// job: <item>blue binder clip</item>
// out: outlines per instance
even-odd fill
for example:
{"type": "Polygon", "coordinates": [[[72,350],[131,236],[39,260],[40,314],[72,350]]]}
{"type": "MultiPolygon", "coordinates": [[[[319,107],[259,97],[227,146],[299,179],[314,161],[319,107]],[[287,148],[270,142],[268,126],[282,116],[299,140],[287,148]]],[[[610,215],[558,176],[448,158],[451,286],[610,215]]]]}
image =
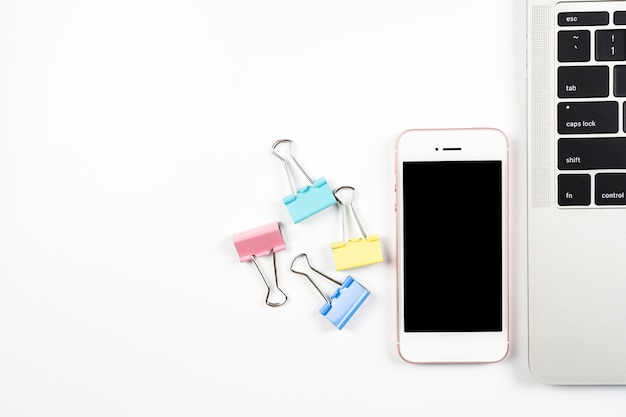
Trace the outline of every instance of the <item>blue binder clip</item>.
{"type": "Polygon", "coordinates": [[[283,198],[283,202],[287,208],[294,223],[298,223],[303,220],[337,203],[332,191],[326,181],[323,177],[315,180],[310,177],[292,155],[291,151],[292,141],[288,139],[282,139],[275,142],[272,147],[272,154],[276,156],[282,163],[291,189],[291,194],[283,198]],[[289,167],[288,159],[295,165],[306,178],[310,184],[298,189],[295,184],[291,171],[289,167]],[[285,158],[277,153],[276,148],[282,144],[289,144],[289,150],[288,154],[285,158]]]}
{"type": "Polygon", "coordinates": [[[366,298],[369,296],[370,292],[350,276],[347,276],[343,283],[338,281],[314,268],[310,263],[306,254],[302,253],[294,258],[290,267],[291,271],[297,274],[304,275],[313,285],[322,296],[326,302],[320,310],[320,314],[326,317],[337,329],[341,330],[359,308],[366,298]],[[299,270],[294,269],[294,264],[301,256],[305,259],[308,266],[311,270],[340,286],[330,297],[327,297],[307,273],[299,270]]]}

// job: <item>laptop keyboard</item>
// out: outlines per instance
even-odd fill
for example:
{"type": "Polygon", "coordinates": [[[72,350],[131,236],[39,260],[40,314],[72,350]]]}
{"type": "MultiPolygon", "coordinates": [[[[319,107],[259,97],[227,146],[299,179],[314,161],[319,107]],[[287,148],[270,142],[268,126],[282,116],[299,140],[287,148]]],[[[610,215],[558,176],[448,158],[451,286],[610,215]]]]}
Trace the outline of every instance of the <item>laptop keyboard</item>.
{"type": "Polygon", "coordinates": [[[608,2],[561,3],[557,5],[556,46],[557,67],[555,77],[557,88],[556,112],[557,162],[558,173],[557,186],[558,205],[564,207],[626,207],[626,1],[608,2]]]}

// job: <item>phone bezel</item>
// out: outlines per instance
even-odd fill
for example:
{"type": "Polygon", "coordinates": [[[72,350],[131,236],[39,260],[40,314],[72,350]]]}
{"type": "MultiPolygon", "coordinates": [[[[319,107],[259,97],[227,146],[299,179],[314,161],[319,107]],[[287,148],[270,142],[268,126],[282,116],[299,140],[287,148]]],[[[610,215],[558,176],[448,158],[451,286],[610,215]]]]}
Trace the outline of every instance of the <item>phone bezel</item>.
{"type": "Polygon", "coordinates": [[[413,129],[402,132],[396,142],[396,158],[395,162],[396,182],[396,243],[397,255],[396,259],[397,311],[397,345],[400,356],[403,360],[413,363],[484,363],[501,361],[507,355],[509,347],[509,333],[508,234],[508,139],[502,131],[492,128],[460,128],[456,129],[413,129]],[[404,259],[403,246],[403,187],[402,166],[403,162],[422,161],[479,161],[482,160],[497,160],[502,162],[502,228],[503,232],[502,275],[503,279],[502,292],[502,332],[405,332],[403,318],[404,303],[403,270],[404,259]]]}

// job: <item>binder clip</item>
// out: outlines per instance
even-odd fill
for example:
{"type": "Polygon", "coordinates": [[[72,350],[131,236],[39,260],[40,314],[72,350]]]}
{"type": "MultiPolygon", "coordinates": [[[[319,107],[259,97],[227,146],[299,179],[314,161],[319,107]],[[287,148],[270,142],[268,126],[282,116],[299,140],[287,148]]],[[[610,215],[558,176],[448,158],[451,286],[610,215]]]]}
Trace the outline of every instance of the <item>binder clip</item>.
{"type": "Polygon", "coordinates": [[[329,186],[323,177],[315,180],[310,177],[292,155],[291,151],[292,141],[288,139],[282,139],[275,142],[272,147],[272,154],[276,156],[282,163],[291,189],[292,194],[283,198],[283,202],[287,208],[294,223],[298,223],[303,220],[333,205],[337,202],[329,186]],[[310,184],[298,189],[295,184],[291,170],[290,171],[288,160],[290,160],[301,172],[310,184]],[[289,150],[288,154],[285,158],[277,153],[276,148],[282,144],[289,144],[289,150]]]}
{"type": "Polygon", "coordinates": [[[367,235],[353,205],[355,189],[349,186],[343,186],[334,191],[334,195],[340,205],[343,234],[343,241],[331,243],[331,246],[335,264],[337,270],[343,270],[378,263],[383,261],[382,250],[378,235],[367,235]],[[348,216],[350,212],[354,218],[363,237],[355,238],[348,238],[348,216]],[[341,190],[351,190],[351,197],[347,203],[341,200],[337,195],[341,190]]]}
{"type": "Polygon", "coordinates": [[[370,292],[350,276],[348,275],[343,284],[338,281],[314,268],[310,263],[306,254],[303,253],[296,256],[293,260],[290,269],[294,273],[306,276],[313,285],[326,301],[320,310],[320,314],[326,317],[337,329],[341,330],[365,300],[369,296],[370,292]],[[308,274],[305,272],[294,269],[294,264],[301,256],[305,259],[309,268],[313,271],[340,286],[330,297],[326,296],[308,274]]]}
{"type": "Polygon", "coordinates": [[[282,236],[278,222],[274,222],[266,225],[235,234],[233,237],[234,244],[239,256],[240,262],[245,262],[252,261],[261,275],[267,288],[266,305],[273,307],[282,306],[287,300],[287,296],[278,286],[278,278],[276,264],[276,253],[286,249],[285,243],[282,236]],[[274,281],[271,285],[257,262],[256,258],[260,256],[266,256],[272,254],[274,273],[274,281]]]}

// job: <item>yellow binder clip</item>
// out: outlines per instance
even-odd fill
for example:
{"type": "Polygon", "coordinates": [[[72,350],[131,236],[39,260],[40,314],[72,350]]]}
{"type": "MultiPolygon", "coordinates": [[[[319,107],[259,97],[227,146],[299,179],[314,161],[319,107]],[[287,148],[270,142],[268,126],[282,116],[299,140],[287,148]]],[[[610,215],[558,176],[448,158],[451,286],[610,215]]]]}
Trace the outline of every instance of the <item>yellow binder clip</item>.
{"type": "Polygon", "coordinates": [[[344,186],[335,190],[334,194],[340,206],[343,234],[343,240],[331,244],[336,270],[343,270],[378,263],[383,261],[382,250],[378,235],[367,235],[361,222],[354,208],[353,203],[355,192],[354,187],[348,186],[344,186]],[[348,237],[348,214],[352,212],[352,216],[356,222],[361,233],[362,237],[352,238],[348,237]],[[345,201],[338,197],[338,193],[343,190],[349,190],[351,195],[349,199],[345,201]]]}

